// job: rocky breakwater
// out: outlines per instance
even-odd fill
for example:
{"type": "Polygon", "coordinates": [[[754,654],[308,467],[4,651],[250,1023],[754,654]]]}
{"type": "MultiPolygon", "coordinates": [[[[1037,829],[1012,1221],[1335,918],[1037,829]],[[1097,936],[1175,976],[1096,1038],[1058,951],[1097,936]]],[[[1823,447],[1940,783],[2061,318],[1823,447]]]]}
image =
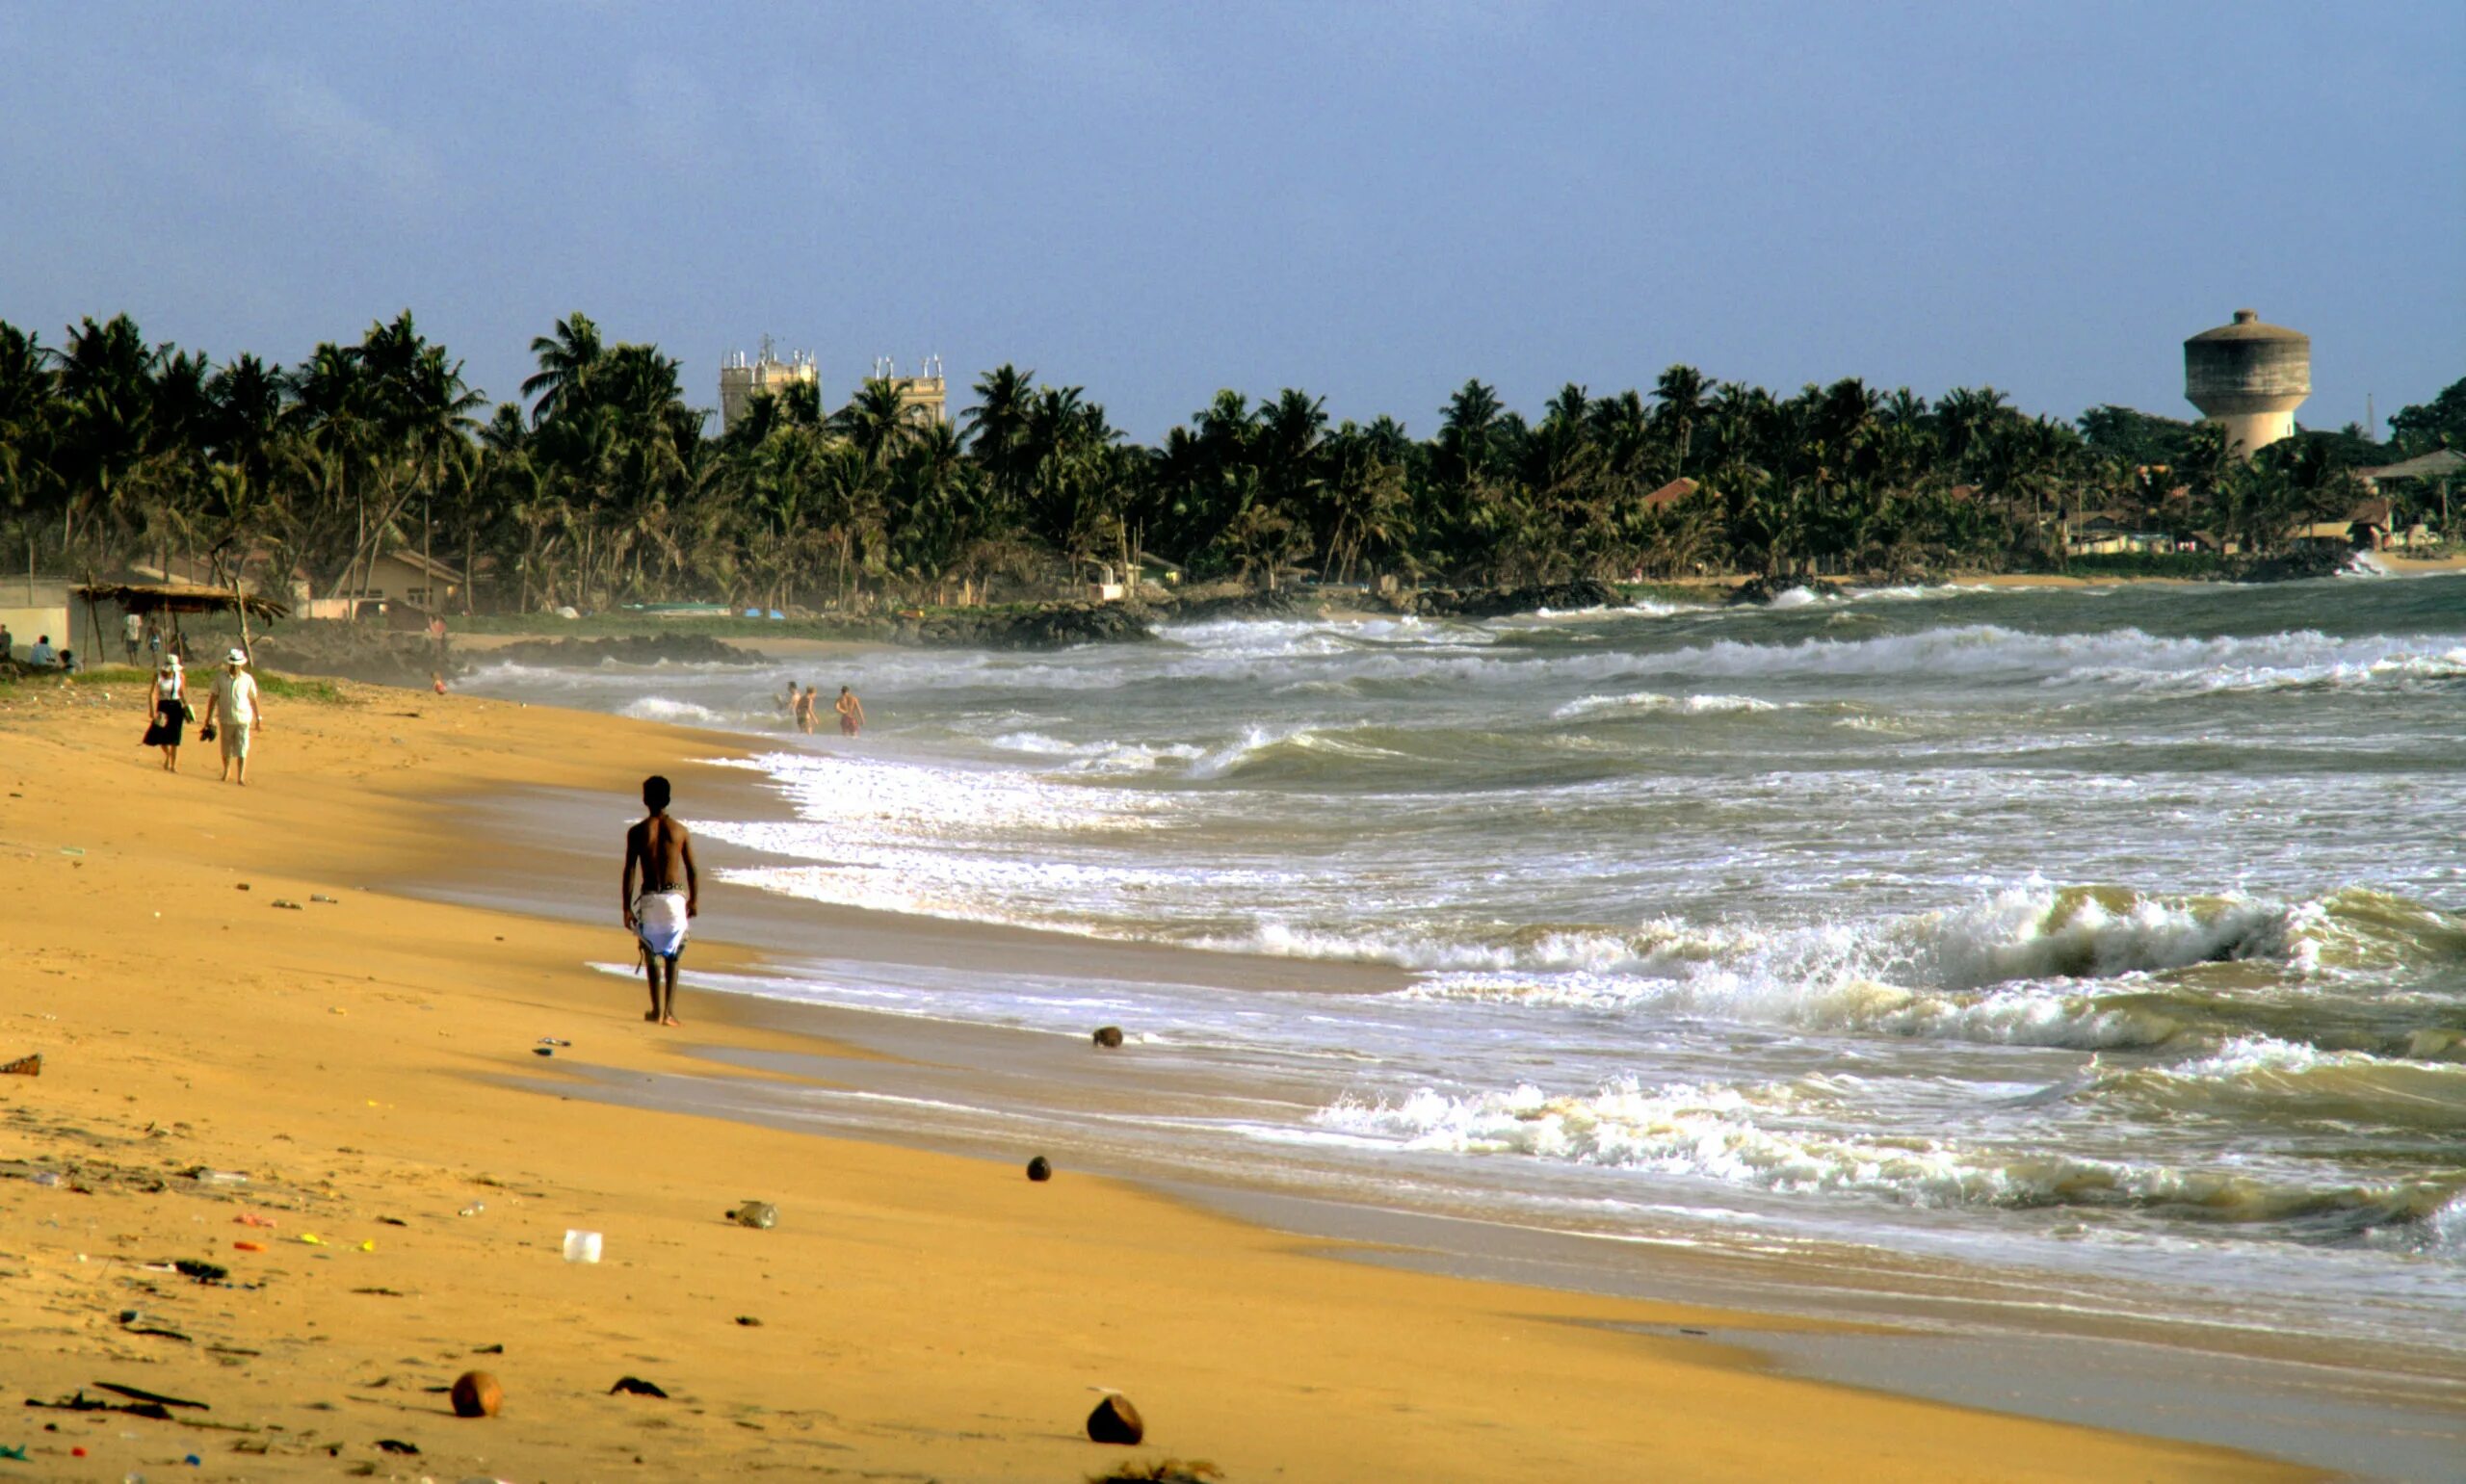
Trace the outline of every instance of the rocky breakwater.
{"type": "Polygon", "coordinates": [[[1748,578],[1730,590],[1725,600],[1731,606],[1770,605],[1788,592],[1803,589],[1818,597],[1845,595],[1850,589],[1846,585],[1820,578],[1795,578],[1761,574],[1748,578]]]}
{"type": "Polygon", "coordinates": [[[1160,605],[1161,611],[1178,622],[1198,622],[1216,620],[1319,616],[1325,605],[1289,587],[1264,590],[1239,590],[1185,595],[1160,605]]]}
{"type": "Polygon", "coordinates": [[[890,637],[894,642],[924,647],[1048,650],[1086,644],[1144,641],[1155,638],[1146,611],[1125,604],[1064,603],[1021,610],[942,612],[916,619],[902,619],[890,637]]]}
{"type": "MultiPolygon", "coordinates": [[[[448,642],[443,644],[424,634],[340,621],[295,620],[253,636],[252,651],[257,664],[284,673],[340,677],[375,684],[401,687],[427,687],[433,671],[453,675],[461,668],[448,642]]],[[[217,638],[216,646],[229,643],[229,638],[217,638]]]]}
{"type": "Polygon", "coordinates": [[[1404,595],[1397,604],[1400,611],[1425,616],[1485,619],[1547,611],[1561,612],[1625,606],[1621,595],[1607,584],[1588,579],[1570,582],[1476,589],[1424,589],[1404,595]]]}
{"type": "Polygon", "coordinates": [[[485,650],[485,660],[528,665],[576,667],[613,664],[646,666],[663,664],[759,665],[773,663],[765,654],[702,634],[680,633],[674,634],[646,634],[596,638],[567,638],[525,640],[485,650]]]}

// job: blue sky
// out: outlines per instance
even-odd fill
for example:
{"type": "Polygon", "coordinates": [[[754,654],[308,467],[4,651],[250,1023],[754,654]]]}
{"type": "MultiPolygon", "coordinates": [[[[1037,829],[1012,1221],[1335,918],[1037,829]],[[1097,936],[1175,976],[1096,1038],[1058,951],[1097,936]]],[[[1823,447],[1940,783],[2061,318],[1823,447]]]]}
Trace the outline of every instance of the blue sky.
{"type": "Polygon", "coordinates": [[[1670,361],[1782,388],[1851,375],[1924,392],[1985,382],[2062,417],[2109,400],[2182,416],[2180,340],[2245,304],[2315,337],[2313,427],[2425,400],[2466,371],[2466,5],[1260,3],[1222,5],[44,5],[0,2],[0,316],[58,340],[74,316],[130,310],[153,338],[290,360],[407,305],[492,396],[512,396],[533,336],[572,309],[683,358],[689,394],[709,404],[719,356],[764,334],[817,351],[834,404],[877,357],[941,353],[957,380],[1006,359],[1088,390],[1133,434],[1151,439],[1224,387],[1323,393],[1336,417],[1395,413],[1425,433],[1450,390],[1476,375],[1529,411],[1562,382],[1644,387],[1670,361]]]}

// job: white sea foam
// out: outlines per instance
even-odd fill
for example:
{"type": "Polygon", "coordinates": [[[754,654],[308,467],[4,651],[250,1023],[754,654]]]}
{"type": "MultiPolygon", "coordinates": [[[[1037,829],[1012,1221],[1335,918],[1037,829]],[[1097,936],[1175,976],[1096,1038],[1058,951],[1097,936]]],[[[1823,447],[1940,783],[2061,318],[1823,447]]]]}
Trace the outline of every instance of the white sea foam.
{"type": "Polygon", "coordinates": [[[2257,1216],[2273,1215],[2302,1200],[2302,1190],[2273,1189],[2244,1174],[2006,1148],[1948,1137],[1863,1135],[1824,1126],[1860,1094],[1854,1079],[1809,1079],[1788,1084],[1647,1086],[1624,1078],[1587,1094],[1551,1094],[1533,1084],[1453,1097],[1431,1088],[1393,1101],[1342,1100],[1314,1115],[1314,1124],[1344,1134],[1388,1138],[1406,1149],[1470,1155],[1519,1155],[1551,1160],[1702,1177],[1771,1191],[1857,1191],[1917,1206],[2185,1203],[2257,1216]]]}
{"type": "Polygon", "coordinates": [[[628,702],[619,708],[618,715],[634,718],[705,727],[723,727],[739,724],[741,718],[691,701],[678,700],[657,695],[646,695],[628,702]]]}
{"type": "Polygon", "coordinates": [[[1694,715],[1778,711],[1780,704],[1746,695],[1709,693],[1675,696],[1647,690],[1616,694],[1593,694],[1561,705],[1551,712],[1555,719],[1566,719],[1605,713],[1678,712],[1694,715]]]}

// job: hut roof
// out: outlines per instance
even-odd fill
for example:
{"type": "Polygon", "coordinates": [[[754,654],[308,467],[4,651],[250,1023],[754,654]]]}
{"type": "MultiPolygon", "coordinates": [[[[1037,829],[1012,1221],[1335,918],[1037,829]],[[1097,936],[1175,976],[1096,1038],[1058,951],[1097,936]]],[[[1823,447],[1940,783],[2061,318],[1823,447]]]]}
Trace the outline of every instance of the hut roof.
{"type": "Polygon", "coordinates": [[[1683,477],[1672,481],[1643,497],[1642,506],[1649,510],[1661,510],[1679,503],[1696,492],[1699,487],[1697,481],[1683,477]]]}
{"type": "Polygon", "coordinates": [[[132,612],[209,613],[230,612],[244,600],[249,615],[274,620],[288,615],[286,605],[253,595],[243,596],[230,589],[179,584],[89,584],[72,589],[77,597],[90,603],[112,602],[132,612]]]}
{"type": "Polygon", "coordinates": [[[2357,470],[2360,475],[2377,480],[2408,478],[2434,478],[2466,470],[2466,456],[2452,449],[2443,448],[2391,465],[2357,470]]]}

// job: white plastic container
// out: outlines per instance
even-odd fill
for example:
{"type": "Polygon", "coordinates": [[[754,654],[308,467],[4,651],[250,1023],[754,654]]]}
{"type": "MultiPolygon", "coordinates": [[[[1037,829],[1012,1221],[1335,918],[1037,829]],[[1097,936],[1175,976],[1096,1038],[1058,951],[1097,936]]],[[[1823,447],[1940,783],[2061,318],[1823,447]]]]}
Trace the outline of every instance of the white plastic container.
{"type": "Polygon", "coordinates": [[[572,1263],[596,1263],[601,1260],[603,1242],[602,1234],[597,1232],[568,1229],[564,1235],[563,1252],[565,1261],[572,1263]]]}

